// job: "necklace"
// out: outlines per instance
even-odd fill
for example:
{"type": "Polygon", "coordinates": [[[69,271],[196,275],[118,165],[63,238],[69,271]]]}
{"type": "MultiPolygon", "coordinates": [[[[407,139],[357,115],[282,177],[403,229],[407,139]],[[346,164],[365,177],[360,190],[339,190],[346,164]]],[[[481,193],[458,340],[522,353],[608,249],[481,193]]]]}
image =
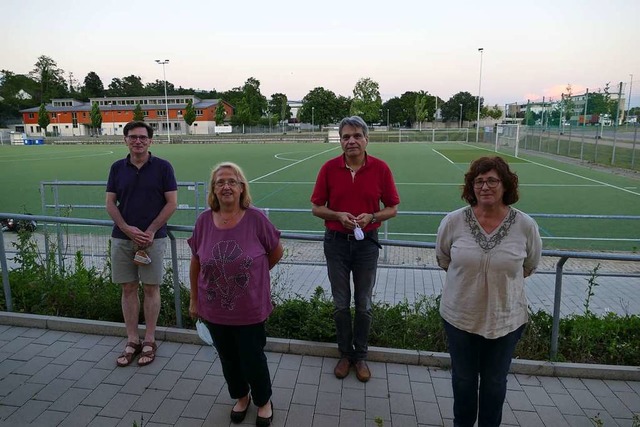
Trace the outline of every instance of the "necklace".
{"type": "Polygon", "coordinates": [[[232,214],[232,215],[225,219],[220,211],[220,214],[219,212],[220,220],[221,218],[223,224],[225,225],[230,221],[236,216],[239,214],[240,210],[237,211],[232,214]]]}

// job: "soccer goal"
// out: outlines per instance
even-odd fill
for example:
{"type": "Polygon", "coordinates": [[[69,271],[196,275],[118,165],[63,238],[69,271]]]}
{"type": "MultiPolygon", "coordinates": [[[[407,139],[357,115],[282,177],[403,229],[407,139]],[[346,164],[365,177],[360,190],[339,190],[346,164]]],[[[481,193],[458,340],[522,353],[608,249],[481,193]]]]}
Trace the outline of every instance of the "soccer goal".
{"type": "Polygon", "coordinates": [[[498,124],[496,129],[495,144],[495,150],[496,152],[508,154],[515,157],[518,157],[519,150],[520,128],[520,124],[498,124]]]}
{"type": "Polygon", "coordinates": [[[399,136],[398,141],[402,143],[423,142],[469,142],[469,128],[452,128],[450,129],[426,129],[422,130],[414,129],[399,129],[399,136]]]}

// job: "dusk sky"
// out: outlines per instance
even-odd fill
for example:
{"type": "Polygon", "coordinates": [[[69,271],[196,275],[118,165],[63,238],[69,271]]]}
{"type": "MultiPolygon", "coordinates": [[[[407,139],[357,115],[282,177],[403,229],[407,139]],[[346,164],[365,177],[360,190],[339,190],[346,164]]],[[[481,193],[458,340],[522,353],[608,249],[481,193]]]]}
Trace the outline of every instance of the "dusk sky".
{"type": "Polygon", "coordinates": [[[0,68],[23,74],[30,72],[40,54],[53,58],[62,69],[81,82],[89,71],[96,71],[107,88],[112,78],[135,74],[145,83],[163,79],[162,68],[154,59],[170,59],[166,69],[167,80],[177,86],[223,91],[242,85],[250,77],[258,78],[264,96],[280,92],[297,101],[318,85],[339,95],[350,96],[357,80],[367,76],[379,83],[383,101],[408,91],[425,90],[446,100],[460,90],[477,96],[480,77],[480,54],[477,49],[483,47],[481,94],[489,105],[557,98],[570,82],[574,94],[597,90],[609,82],[614,93],[622,81],[624,97],[628,97],[630,80],[633,73],[632,107],[640,104],[640,0],[540,0],[524,2],[495,0],[422,1],[357,1],[199,1],[70,0],[62,2],[38,0],[1,0],[3,22],[0,49],[0,68]]]}

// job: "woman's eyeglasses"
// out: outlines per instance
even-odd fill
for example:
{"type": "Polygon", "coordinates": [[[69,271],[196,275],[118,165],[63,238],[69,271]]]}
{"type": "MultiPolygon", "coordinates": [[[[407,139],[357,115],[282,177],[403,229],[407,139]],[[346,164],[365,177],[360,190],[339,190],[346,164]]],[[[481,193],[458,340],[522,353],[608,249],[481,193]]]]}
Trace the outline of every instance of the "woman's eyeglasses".
{"type": "Polygon", "coordinates": [[[479,179],[478,180],[474,180],[473,185],[475,189],[482,189],[485,184],[490,188],[496,188],[501,181],[500,179],[492,178],[488,178],[487,180],[483,180],[479,179]]]}
{"type": "Polygon", "coordinates": [[[232,188],[234,188],[241,184],[242,184],[242,182],[235,180],[232,179],[228,180],[219,180],[214,183],[215,187],[220,189],[227,185],[232,188]]]}

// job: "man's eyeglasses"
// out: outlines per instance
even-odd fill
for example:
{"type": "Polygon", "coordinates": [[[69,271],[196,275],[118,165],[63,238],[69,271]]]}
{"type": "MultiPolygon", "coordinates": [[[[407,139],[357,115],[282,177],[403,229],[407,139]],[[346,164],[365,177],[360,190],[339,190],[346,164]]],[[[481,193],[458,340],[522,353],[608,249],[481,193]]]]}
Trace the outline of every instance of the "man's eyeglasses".
{"type": "Polygon", "coordinates": [[[227,185],[232,188],[234,188],[241,184],[242,184],[242,182],[232,179],[228,179],[230,180],[219,180],[214,183],[215,187],[220,189],[227,185]]]}
{"type": "Polygon", "coordinates": [[[357,133],[353,134],[345,134],[341,135],[341,139],[346,142],[347,141],[349,141],[352,137],[357,141],[363,140],[366,137],[361,133],[357,133]]]}
{"type": "Polygon", "coordinates": [[[496,188],[501,181],[500,179],[492,178],[488,178],[487,180],[483,180],[479,179],[478,180],[474,180],[473,185],[475,189],[482,189],[485,184],[490,188],[496,188]]]}
{"type": "Polygon", "coordinates": [[[132,142],[137,140],[144,143],[145,142],[146,142],[150,139],[148,136],[140,135],[129,135],[126,137],[129,141],[133,141],[132,142]]]}

